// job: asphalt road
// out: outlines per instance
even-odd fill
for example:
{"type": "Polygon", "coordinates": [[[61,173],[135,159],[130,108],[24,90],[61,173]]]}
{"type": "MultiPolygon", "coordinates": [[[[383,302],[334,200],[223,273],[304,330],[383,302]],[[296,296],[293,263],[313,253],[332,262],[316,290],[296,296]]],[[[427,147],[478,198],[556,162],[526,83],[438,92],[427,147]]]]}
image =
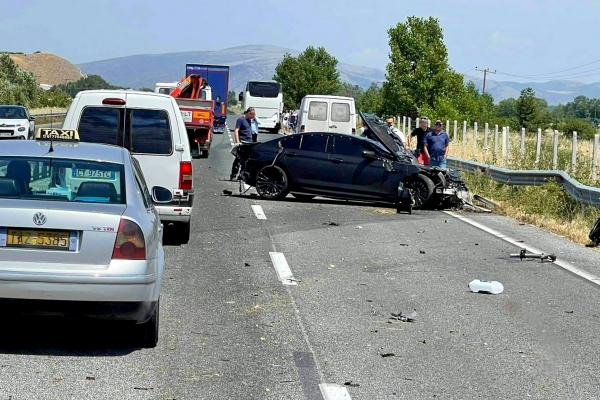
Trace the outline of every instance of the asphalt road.
{"type": "MultiPolygon", "coordinates": [[[[196,197],[191,241],[187,246],[166,248],[167,266],[161,302],[161,339],[156,349],[136,349],[130,330],[117,324],[31,319],[4,321],[0,330],[0,399],[366,399],[586,399],[598,397],[600,351],[598,344],[600,291],[598,285],[564,269],[580,267],[580,274],[600,275],[600,254],[543,231],[494,215],[418,211],[411,215],[398,215],[387,206],[318,199],[305,203],[289,197],[286,201],[265,201],[251,195],[225,196],[222,189],[236,190],[237,184],[218,180],[228,176],[232,160],[229,134],[216,136],[209,159],[194,160],[196,197]],[[553,253],[569,264],[558,265],[508,259],[519,247],[468,223],[479,223],[518,242],[553,253]],[[500,296],[470,293],[467,284],[478,277],[501,281],[505,289],[500,296]],[[269,254],[282,253],[294,279],[281,281],[269,254]],[[390,314],[415,310],[418,314],[414,323],[389,321],[390,314]],[[252,206],[260,206],[266,219],[258,219],[252,206]]],[[[261,140],[276,137],[261,133],[261,140]]]]}

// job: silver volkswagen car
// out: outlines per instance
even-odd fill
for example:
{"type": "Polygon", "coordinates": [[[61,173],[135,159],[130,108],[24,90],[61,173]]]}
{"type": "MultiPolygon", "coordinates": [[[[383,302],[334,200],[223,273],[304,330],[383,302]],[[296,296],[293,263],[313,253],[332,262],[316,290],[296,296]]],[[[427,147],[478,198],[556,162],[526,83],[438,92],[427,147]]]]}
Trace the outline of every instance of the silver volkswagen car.
{"type": "Polygon", "coordinates": [[[38,140],[34,141],[4,141],[0,147],[0,301],[11,304],[6,309],[35,314],[67,315],[132,321],[138,324],[140,344],[145,347],[154,347],[158,341],[159,301],[164,264],[162,241],[162,226],[152,200],[170,200],[166,189],[154,188],[150,194],[139,166],[126,149],[115,146],[86,143],[38,140]]]}

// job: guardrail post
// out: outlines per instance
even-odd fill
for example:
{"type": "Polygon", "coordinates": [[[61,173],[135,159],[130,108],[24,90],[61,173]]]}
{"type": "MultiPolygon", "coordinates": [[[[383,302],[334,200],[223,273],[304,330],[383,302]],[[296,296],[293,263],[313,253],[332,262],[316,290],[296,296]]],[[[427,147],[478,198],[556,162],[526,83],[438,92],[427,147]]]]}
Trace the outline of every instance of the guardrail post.
{"type": "Polygon", "coordinates": [[[463,145],[466,145],[467,139],[467,121],[463,121],[463,138],[462,136],[463,141],[463,145]]]}
{"type": "Polygon", "coordinates": [[[571,167],[571,171],[575,173],[576,168],[577,156],[577,132],[573,130],[572,145],[572,150],[571,167]]]}
{"type": "Polygon", "coordinates": [[[420,125],[420,118],[416,118],[415,125],[415,129],[419,127],[420,125]]]}
{"type": "Polygon", "coordinates": [[[600,136],[597,134],[594,135],[593,154],[592,177],[592,180],[595,182],[597,179],[598,156],[598,149],[600,136]]]}
{"type": "Polygon", "coordinates": [[[494,133],[494,145],[493,150],[495,156],[498,152],[498,149],[499,133],[498,125],[496,123],[494,133]]]}
{"type": "Polygon", "coordinates": [[[403,132],[407,133],[406,126],[406,116],[403,116],[402,118],[402,122],[403,132]]]}
{"type": "Polygon", "coordinates": [[[556,170],[558,166],[558,153],[559,135],[558,130],[554,130],[553,145],[553,169],[556,170]]]}
{"type": "Polygon", "coordinates": [[[408,117],[407,120],[407,132],[410,132],[411,130],[411,117],[408,117]]]}
{"type": "Polygon", "coordinates": [[[536,153],[536,158],[535,163],[538,164],[540,160],[541,150],[542,132],[541,128],[538,128],[537,134],[536,153]]]}
{"type": "Polygon", "coordinates": [[[476,122],[474,122],[473,143],[473,147],[476,148],[477,146],[478,127],[478,123],[476,122]]]}
{"type": "Polygon", "coordinates": [[[450,122],[448,119],[446,122],[446,132],[449,136],[450,132],[450,122]]]}
{"type": "Polygon", "coordinates": [[[489,125],[488,123],[487,123],[485,123],[484,128],[484,144],[483,142],[484,149],[486,149],[487,151],[488,145],[489,125]]]}
{"type": "Polygon", "coordinates": [[[506,164],[507,158],[508,131],[508,127],[503,127],[502,132],[502,162],[503,166],[506,164]]]}
{"type": "Polygon", "coordinates": [[[453,142],[457,142],[458,123],[458,121],[456,120],[454,120],[454,127],[453,138],[453,142]]]}
{"type": "Polygon", "coordinates": [[[521,158],[523,158],[525,153],[525,141],[526,129],[522,127],[521,132],[521,137],[520,150],[521,158]]]}

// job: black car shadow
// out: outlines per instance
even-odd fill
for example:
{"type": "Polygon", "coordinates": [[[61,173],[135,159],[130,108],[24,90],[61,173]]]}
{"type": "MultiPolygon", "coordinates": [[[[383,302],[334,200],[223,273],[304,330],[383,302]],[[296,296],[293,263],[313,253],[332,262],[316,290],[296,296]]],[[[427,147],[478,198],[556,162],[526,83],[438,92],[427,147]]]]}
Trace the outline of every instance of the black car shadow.
{"type": "Polygon", "coordinates": [[[139,331],[135,325],[121,322],[78,319],[69,319],[58,317],[20,316],[3,316],[3,322],[0,328],[0,354],[31,355],[41,355],[81,357],[117,357],[129,354],[139,349],[139,331]]]}

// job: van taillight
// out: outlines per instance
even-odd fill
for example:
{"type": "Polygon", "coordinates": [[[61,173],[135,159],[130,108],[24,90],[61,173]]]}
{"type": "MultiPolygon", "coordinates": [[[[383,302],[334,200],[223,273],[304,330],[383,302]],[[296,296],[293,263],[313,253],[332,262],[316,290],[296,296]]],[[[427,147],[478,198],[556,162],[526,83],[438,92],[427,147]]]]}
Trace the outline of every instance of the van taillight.
{"type": "Polygon", "coordinates": [[[105,98],[104,100],[103,98],[102,104],[107,105],[125,105],[126,103],[124,99],[118,98],[105,98]]]}
{"type": "Polygon", "coordinates": [[[113,250],[112,259],[142,260],[146,258],[145,245],[144,237],[140,227],[133,221],[121,218],[113,250]]]}
{"type": "Polygon", "coordinates": [[[306,126],[302,125],[300,127],[300,133],[303,133],[305,131],[305,127],[306,126]]]}
{"type": "Polygon", "coordinates": [[[352,134],[355,135],[356,133],[356,129],[354,128],[352,128],[352,134]]]}
{"type": "Polygon", "coordinates": [[[180,164],[180,170],[179,189],[186,190],[191,190],[192,188],[193,175],[192,170],[192,162],[185,162],[181,161],[180,164]]]}

